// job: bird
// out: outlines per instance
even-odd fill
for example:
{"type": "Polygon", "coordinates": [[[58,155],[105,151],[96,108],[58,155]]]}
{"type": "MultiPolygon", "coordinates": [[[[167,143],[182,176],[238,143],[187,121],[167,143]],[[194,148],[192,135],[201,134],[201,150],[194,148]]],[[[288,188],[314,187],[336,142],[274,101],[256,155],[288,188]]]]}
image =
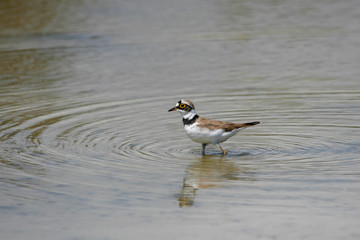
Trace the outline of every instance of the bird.
{"type": "Polygon", "coordinates": [[[206,155],[205,153],[205,149],[208,144],[212,144],[218,146],[222,152],[223,156],[227,154],[227,152],[220,144],[236,134],[236,133],[242,129],[259,124],[260,124],[260,121],[247,122],[243,123],[237,123],[227,122],[205,118],[198,115],[195,110],[195,107],[192,101],[187,99],[183,99],[178,101],[175,107],[168,110],[168,112],[176,111],[180,113],[183,121],[184,128],[188,137],[195,142],[202,144],[202,155],[206,155]]]}

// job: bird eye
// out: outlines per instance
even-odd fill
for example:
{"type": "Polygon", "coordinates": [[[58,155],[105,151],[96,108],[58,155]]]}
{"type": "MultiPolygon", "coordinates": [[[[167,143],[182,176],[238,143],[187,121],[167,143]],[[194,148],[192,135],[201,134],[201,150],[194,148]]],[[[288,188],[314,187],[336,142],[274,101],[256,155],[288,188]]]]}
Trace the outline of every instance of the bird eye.
{"type": "Polygon", "coordinates": [[[186,106],[186,104],[183,104],[183,103],[178,106],[181,108],[185,108],[186,106]]]}

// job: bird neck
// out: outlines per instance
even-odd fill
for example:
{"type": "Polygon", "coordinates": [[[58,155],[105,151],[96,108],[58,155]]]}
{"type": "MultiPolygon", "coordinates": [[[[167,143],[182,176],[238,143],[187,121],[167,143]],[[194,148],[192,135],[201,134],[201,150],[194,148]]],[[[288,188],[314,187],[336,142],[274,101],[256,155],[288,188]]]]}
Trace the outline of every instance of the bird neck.
{"type": "Polygon", "coordinates": [[[189,112],[185,114],[184,113],[182,120],[183,120],[183,124],[186,125],[193,124],[199,117],[194,110],[193,110],[189,112]]]}

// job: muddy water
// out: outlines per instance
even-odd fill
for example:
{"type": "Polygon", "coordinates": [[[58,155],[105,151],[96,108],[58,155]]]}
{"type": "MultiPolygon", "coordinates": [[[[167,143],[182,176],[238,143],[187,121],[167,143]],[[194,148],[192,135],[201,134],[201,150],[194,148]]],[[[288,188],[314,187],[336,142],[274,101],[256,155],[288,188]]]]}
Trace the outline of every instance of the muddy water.
{"type": "Polygon", "coordinates": [[[358,239],[360,219],[360,67],[360,5],[354,0],[343,2],[325,1],[169,1],[153,0],[149,1],[33,1],[1,1],[0,8],[0,234],[1,239],[232,239],[241,236],[245,239],[358,239]],[[229,154],[223,157],[218,148],[209,146],[206,157],[201,155],[201,146],[186,137],[179,114],[166,112],[182,97],[194,100],[199,115],[234,122],[260,120],[262,124],[244,130],[223,144],[229,154]]]}

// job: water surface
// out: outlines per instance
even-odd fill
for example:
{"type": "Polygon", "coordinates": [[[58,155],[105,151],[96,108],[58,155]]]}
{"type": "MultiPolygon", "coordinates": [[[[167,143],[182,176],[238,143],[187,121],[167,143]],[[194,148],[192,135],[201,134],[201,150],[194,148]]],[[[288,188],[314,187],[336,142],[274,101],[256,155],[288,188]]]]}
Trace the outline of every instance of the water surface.
{"type": "Polygon", "coordinates": [[[222,1],[110,1],[103,1],[18,1],[2,1],[0,8],[0,183],[1,239],[233,239],[241,236],[245,239],[358,239],[360,219],[360,87],[359,80],[360,44],[360,7],[357,1],[222,1]],[[208,147],[206,156],[201,156],[201,146],[186,137],[179,114],[166,112],[181,98],[193,99],[199,115],[222,120],[240,122],[260,120],[261,124],[242,131],[223,144],[229,154],[223,157],[217,147],[208,147]]]}

